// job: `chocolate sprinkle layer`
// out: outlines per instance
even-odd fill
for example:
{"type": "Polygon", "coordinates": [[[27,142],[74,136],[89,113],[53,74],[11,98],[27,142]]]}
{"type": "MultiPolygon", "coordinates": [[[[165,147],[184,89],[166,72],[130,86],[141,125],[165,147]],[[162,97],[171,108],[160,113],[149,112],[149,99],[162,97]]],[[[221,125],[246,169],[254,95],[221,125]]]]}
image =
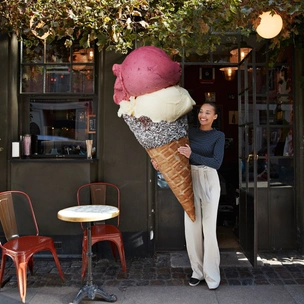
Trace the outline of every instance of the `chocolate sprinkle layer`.
{"type": "Polygon", "coordinates": [[[156,148],[157,147],[162,146],[180,138],[187,136],[188,124],[187,115],[185,115],[175,121],[170,123],[163,121],[156,123],[146,116],[142,116],[138,118],[124,114],[123,118],[128,125],[131,130],[134,134],[139,143],[146,149],[156,148]]]}

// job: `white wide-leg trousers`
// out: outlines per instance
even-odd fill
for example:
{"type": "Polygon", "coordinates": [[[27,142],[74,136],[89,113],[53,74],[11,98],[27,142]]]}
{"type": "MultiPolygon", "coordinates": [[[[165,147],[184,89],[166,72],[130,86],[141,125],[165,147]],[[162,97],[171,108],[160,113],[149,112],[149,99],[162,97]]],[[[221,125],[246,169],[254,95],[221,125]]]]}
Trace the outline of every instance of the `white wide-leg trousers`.
{"type": "Polygon", "coordinates": [[[220,272],[219,268],[220,262],[220,256],[216,233],[218,207],[220,195],[220,184],[218,174],[215,169],[205,166],[191,166],[192,177],[196,218],[194,223],[185,212],[184,218],[186,246],[192,269],[192,277],[201,280],[205,279],[209,289],[214,289],[218,287],[220,283],[220,272]]]}

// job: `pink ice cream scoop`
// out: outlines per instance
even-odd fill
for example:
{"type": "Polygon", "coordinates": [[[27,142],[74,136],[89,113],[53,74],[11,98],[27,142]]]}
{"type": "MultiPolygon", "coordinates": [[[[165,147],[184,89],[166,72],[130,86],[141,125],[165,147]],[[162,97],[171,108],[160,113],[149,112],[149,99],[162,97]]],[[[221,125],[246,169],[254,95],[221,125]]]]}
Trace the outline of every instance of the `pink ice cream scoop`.
{"type": "Polygon", "coordinates": [[[119,105],[122,100],[129,100],[130,96],[138,96],[154,92],[177,84],[179,81],[181,74],[181,68],[179,63],[172,61],[170,57],[162,50],[153,46],[145,46],[134,50],[126,57],[122,64],[113,64],[113,73],[117,78],[114,87],[114,102],[119,105]]]}

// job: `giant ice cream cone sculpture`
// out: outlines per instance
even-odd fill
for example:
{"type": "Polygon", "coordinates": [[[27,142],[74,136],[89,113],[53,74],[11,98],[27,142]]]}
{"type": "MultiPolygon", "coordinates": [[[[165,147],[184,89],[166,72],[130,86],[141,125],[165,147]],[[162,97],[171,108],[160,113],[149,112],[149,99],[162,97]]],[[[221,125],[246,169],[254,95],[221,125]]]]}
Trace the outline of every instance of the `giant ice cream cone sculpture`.
{"type": "Polygon", "coordinates": [[[149,156],[157,162],[159,170],[162,174],[167,182],[172,191],[192,221],[195,221],[195,210],[193,200],[193,191],[192,186],[191,171],[188,159],[179,153],[177,151],[178,147],[183,146],[189,143],[187,136],[162,146],[156,148],[146,149],[149,156]]]}
{"type": "Polygon", "coordinates": [[[150,46],[139,48],[129,54],[121,65],[115,64],[113,67],[113,71],[117,78],[114,89],[114,101],[121,106],[117,114],[123,117],[140,144],[145,148],[150,157],[156,161],[160,172],[163,176],[174,194],[192,221],[195,221],[195,213],[190,165],[188,159],[177,151],[178,147],[183,146],[188,143],[187,133],[188,125],[186,114],[191,111],[195,103],[192,99],[187,91],[177,85],[181,72],[180,65],[172,61],[166,53],[156,47],[150,46]]]}

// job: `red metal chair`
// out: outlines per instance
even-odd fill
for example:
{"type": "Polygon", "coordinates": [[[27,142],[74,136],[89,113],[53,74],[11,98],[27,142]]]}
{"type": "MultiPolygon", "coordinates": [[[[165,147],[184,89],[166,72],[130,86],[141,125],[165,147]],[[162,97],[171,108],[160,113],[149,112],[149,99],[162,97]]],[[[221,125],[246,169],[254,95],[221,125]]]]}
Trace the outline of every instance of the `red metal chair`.
{"type": "Polygon", "coordinates": [[[5,268],[6,256],[10,257],[13,261],[15,265],[20,296],[23,303],[25,303],[27,282],[27,265],[32,275],[33,275],[34,260],[33,255],[38,252],[43,251],[50,251],[53,256],[61,278],[64,280],[64,276],[59,262],[53,240],[51,237],[39,236],[39,231],[35,215],[30,198],[27,194],[21,191],[7,191],[3,192],[0,192],[0,219],[7,243],[1,244],[0,242],[0,247],[2,250],[2,254],[0,276],[0,286],[2,282],[5,268]]]}
{"type": "MultiPolygon", "coordinates": [[[[120,189],[116,185],[103,182],[95,182],[93,183],[89,183],[82,186],[77,190],[77,199],[78,205],[92,204],[107,205],[115,205],[120,211],[120,189]]],[[[116,248],[117,248],[120,258],[121,265],[124,272],[126,272],[126,264],[124,246],[121,232],[118,227],[120,223],[120,213],[114,220],[116,224],[105,224],[105,222],[96,222],[91,226],[92,246],[96,243],[102,241],[110,241],[112,253],[116,261],[116,248]]],[[[87,251],[87,230],[81,222],[81,226],[83,230],[82,255],[82,279],[84,279],[88,262],[87,251]]]]}

